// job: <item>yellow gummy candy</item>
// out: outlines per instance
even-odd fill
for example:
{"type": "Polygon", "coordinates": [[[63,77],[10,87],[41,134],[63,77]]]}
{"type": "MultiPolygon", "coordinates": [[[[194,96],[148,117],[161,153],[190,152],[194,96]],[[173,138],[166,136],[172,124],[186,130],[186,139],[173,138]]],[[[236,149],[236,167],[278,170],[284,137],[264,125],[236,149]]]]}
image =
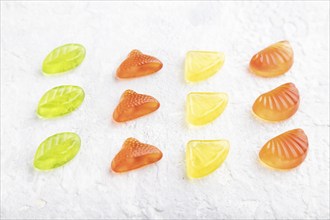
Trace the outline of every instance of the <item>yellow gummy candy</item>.
{"type": "Polygon", "coordinates": [[[78,44],[67,44],[56,48],[48,54],[44,61],[43,60],[42,69],[45,74],[51,74],[62,73],[70,70],[75,68],[81,64],[85,57],[86,53],[85,49],[82,45],[78,44]]]}
{"type": "Polygon", "coordinates": [[[210,77],[219,71],[219,69],[223,66],[225,58],[225,57],[224,53],[219,52],[203,51],[190,51],[186,54],[185,67],[185,78],[187,82],[196,82],[204,80],[210,77]]]}
{"type": "Polygon", "coordinates": [[[64,133],[59,133],[49,137],[40,144],[35,154],[34,161],[34,167],[40,170],[49,170],[61,166],[65,164],[74,158],[78,152],[80,148],[81,142],[80,138],[77,134],[70,132],[62,132],[64,133]]]}
{"type": "Polygon", "coordinates": [[[222,114],[226,107],[228,102],[228,96],[226,93],[210,92],[193,92],[188,94],[187,99],[187,121],[194,125],[203,125],[213,121],[222,114]]]}
{"type": "Polygon", "coordinates": [[[190,178],[198,178],[203,177],[211,173],[217,169],[225,160],[228,154],[230,146],[229,142],[225,140],[193,140],[188,142],[186,149],[186,162],[187,176],[190,178]]]}
{"type": "Polygon", "coordinates": [[[65,115],[70,113],[78,108],[82,103],[84,99],[85,95],[84,91],[81,87],[77,86],[69,85],[65,85],[56,87],[48,91],[43,95],[38,104],[37,113],[40,117],[45,118],[53,118],[65,115]]]}

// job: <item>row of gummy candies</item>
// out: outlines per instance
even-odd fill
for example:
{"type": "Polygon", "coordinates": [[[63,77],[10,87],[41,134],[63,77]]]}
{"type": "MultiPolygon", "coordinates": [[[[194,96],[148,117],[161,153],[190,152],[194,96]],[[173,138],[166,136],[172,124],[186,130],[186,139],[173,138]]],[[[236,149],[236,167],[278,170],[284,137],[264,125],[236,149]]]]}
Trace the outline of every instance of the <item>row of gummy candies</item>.
{"type": "MultiPolygon", "coordinates": [[[[262,163],[270,167],[283,170],[293,168],[302,163],[306,156],[308,147],[308,139],[302,129],[295,129],[284,133],[268,141],[260,151],[259,156],[262,163]]],[[[207,175],[216,170],[224,161],[229,151],[229,142],[225,140],[193,140],[188,142],[186,152],[187,175],[191,178],[199,178],[207,175]]],[[[280,121],[289,118],[297,111],[299,104],[299,92],[293,83],[287,83],[257,97],[252,109],[255,116],[268,121],[280,121]]],[[[76,155],[80,147],[80,137],[73,133],[66,132],[54,135],[46,139],[39,147],[35,155],[34,166],[42,170],[52,169],[65,164],[76,155]],[[54,148],[59,152],[66,152],[62,158],[51,153],[54,148]]],[[[293,63],[293,51],[288,41],[282,41],[269,46],[252,57],[250,64],[250,70],[256,74],[265,77],[272,77],[284,74],[290,69],[293,63]]],[[[228,94],[215,92],[193,92],[187,95],[187,121],[193,125],[203,125],[211,122],[221,115],[225,109],[228,102],[228,94]]],[[[48,91],[41,99],[38,106],[38,116],[45,118],[52,118],[67,114],[79,107],[85,97],[82,88],[75,86],[59,86],[48,91]]],[[[162,158],[162,152],[154,146],[142,143],[133,138],[128,138],[124,143],[121,149],[112,161],[111,169],[116,172],[126,172],[156,162],[162,158]]],[[[196,82],[204,80],[217,73],[224,63],[224,54],[219,52],[201,51],[191,51],[187,53],[185,65],[185,77],[188,82],[196,82]]],[[[159,108],[160,104],[154,97],[143,94],[139,94],[131,90],[125,90],[113,114],[113,119],[118,122],[125,122],[145,115],[155,111],[159,108]]],[[[78,66],[83,60],[85,56],[85,50],[83,46],[76,44],[67,44],[53,50],[46,58],[43,64],[43,73],[48,74],[54,74],[68,71],[78,66]]],[[[117,77],[122,79],[145,76],[159,71],[163,65],[157,58],[144,54],[137,50],[133,50],[117,69],[117,77]]]]}

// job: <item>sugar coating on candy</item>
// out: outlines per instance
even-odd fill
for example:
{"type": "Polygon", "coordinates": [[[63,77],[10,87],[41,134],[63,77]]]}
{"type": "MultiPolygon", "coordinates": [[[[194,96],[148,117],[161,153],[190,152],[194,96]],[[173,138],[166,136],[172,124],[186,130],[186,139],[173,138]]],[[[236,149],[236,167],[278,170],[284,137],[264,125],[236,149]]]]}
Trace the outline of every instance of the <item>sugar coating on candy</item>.
{"type": "Polygon", "coordinates": [[[300,100],[299,92],[293,83],[286,83],[270,91],[259,96],[254,103],[252,109],[253,113],[260,118],[264,120],[275,122],[284,120],[289,118],[296,113],[298,109],[300,100]]]}
{"type": "Polygon", "coordinates": [[[257,75],[265,77],[273,77],[281,75],[285,73],[290,69],[293,64],[294,60],[294,55],[292,47],[288,41],[282,41],[275,43],[264,49],[259,52],[252,57],[249,67],[251,72],[255,73],[257,75]]]}
{"type": "Polygon", "coordinates": [[[67,44],[56,48],[47,55],[43,62],[42,67],[43,72],[48,75],[59,73],[62,73],[73,69],[80,65],[84,59],[86,54],[86,50],[85,49],[82,45],[78,44],[67,44]]]}
{"type": "Polygon", "coordinates": [[[225,58],[224,53],[219,52],[205,51],[190,51],[186,53],[185,68],[185,78],[187,82],[196,82],[204,80],[212,76],[218,72],[223,65],[224,63],[225,58]]]}
{"type": "Polygon", "coordinates": [[[82,103],[84,99],[85,95],[84,91],[81,87],[77,86],[69,85],[63,85],[61,86],[55,87],[44,94],[40,100],[38,105],[37,112],[38,115],[43,118],[55,118],[61,116],[66,115],[77,109],[82,103]]]}
{"type": "Polygon", "coordinates": [[[114,111],[113,115],[113,119],[118,122],[123,122],[135,119],[155,111],[160,107],[160,103],[153,97],[148,95],[143,94],[139,94],[132,90],[126,90],[122,95],[118,105],[114,111]]]}
{"type": "Polygon", "coordinates": [[[118,78],[132,78],[149,75],[154,73],[160,70],[163,66],[162,62],[158,59],[152,56],[144,54],[138,50],[132,50],[125,60],[124,60],[118,68],[116,74],[118,78]]]}
{"type": "Polygon", "coordinates": [[[136,138],[128,138],[124,143],[121,149],[111,162],[111,168],[113,171],[118,173],[125,172],[139,168],[158,161],[162,158],[162,152],[155,146],[139,142],[136,138]]]}
{"type": "Polygon", "coordinates": [[[281,134],[281,135],[275,137],[268,141],[259,152],[259,157],[262,163],[266,165],[271,168],[283,170],[290,169],[294,168],[298,166],[304,161],[308,151],[308,139],[306,135],[302,129],[294,129],[281,134]]]}
{"type": "Polygon", "coordinates": [[[40,170],[48,170],[56,168],[61,166],[65,164],[74,158],[78,152],[80,148],[81,142],[80,138],[77,134],[70,132],[62,132],[64,133],[59,133],[49,137],[40,144],[35,154],[34,159],[34,167],[40,170]]]}
{"type": "Polygon", "coordinates": [[[216,170],[225,160],[229,152],[230,146],[229,142],[225,140],[193,140],[189,141],[186,147],[186,166],[187,176],[190,178],[200,178],[210,174],[216,170]]]}
{"type": "Polygon", "coordinates": [[[227,105],[228,101],[228,96],[226,93],[212,92],[192,92],[188,94],[187,99],[186,109],[187,113],[187,120],[190,124],[195,125],[204,125],[211,122],[221,115],[225,109],[227,105]]]}

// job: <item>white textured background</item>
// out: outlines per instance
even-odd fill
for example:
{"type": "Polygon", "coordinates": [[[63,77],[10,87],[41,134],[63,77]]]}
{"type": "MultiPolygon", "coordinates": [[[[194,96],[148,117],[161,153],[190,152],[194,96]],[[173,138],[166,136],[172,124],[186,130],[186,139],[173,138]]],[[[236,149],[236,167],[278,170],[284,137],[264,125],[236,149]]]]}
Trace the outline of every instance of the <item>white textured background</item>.
{"type": "Polygon", "coordinates": [[[329,218],[329,2],[252,2],[189,2],[124,2],[69,2],[46,3],[38,2],[1,2],[1,218],[204,218],[279,218],[322,219],[329,218]],[[286,172],[277,172],[269,170],[259,164],[257,158],[258,151],[266,141],[282,132],[298,127],[303,128],[309,138],[310,150],[304,163],[296,169],[286,172]],[[294,82],[301,93],[301,104],[298,112],[289,120],[281,123],[267,124],[256,120],[250,113],[251,106],[258,95],[289,81],[294,82]],[[231,144],[231,149],[226,161],[216,172],[200,180],[188,180],[185,175],[185,143],[191,139],[215,139],[227,138],[231,144]],[[34,154],[39,144],[50,135],[65,131],[77,132],[82,138],[81,150],[74,160],[65,166],[50,172],[38,172],[33,169],[32,162],[34,154]],[[265,46],[287,38],[292,43],[295,53],[294,67],[286,74],[280,77],[269,79],[260,78],[249,73],[247,69],[251,56],[265,46]],[[186,94],[191,91],[220,91],[229,93],[230,102],[222,116],[208,126],[197,128],[190,128],[185,121],[184,107],[186,94]],[[54,120],[41,120],[34,114],[39,99],[48,89],[61,84],[77,84],[85,89],[86,97],[82,106],[71,115],[54,120]],[[121,175],[116,175],[108,171],[110,162],[126,138],[132,136],[144,142],[158,146],[164,153],[163,159],[154,165],[121,175]],[[226,62],[218,74],[206,81],[193,85],[186,85],[183,76],[183,63],[187,50],[210,50],[226,52],[226,62]],[[160,102],[162,107],[155,113],[131,122],[117,125],[111,121],[111,116],[121,94],[126,88],[155,96],[160,102]],[[71,73],[55,77],[47,77],[41,74],[41,64],[46,55],[57,46],[70,42],[83,44],[87,50],[87,55],[82,65],[71,73]],[[114,71],[130,51],[135,48],[157,57],[165,63],[163,69],[154,75],[129,81],[119,81],[114,78],[114,71]]]}

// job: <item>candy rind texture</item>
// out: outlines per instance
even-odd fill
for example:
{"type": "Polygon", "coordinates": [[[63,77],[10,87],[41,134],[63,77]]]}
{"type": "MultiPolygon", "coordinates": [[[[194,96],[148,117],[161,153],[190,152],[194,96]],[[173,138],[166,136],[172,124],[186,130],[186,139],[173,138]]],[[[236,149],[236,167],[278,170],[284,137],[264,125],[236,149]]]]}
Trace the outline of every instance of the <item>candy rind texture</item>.
{"type": "Polygon", "coordinates": [[[34,159],[34,167],[40,170],[48,170],[56,168],[61,166],[65,164],[74,158],[78,152],[80,148],[81,142],[80,138],[77,134],[70,132],[62,132],[64,133],[59,133],[49,137],[42,142],[39,146],[35,154],[34,159]]]}
{"type": "Polygon", "coordinates": [[[281,121],[289,118],[295,114],[299,107],[300,100],[299,91],[293,83],[286,83],[270,91],[259,96],[254,103],[252,107],[252,110],[255,115],[264,120],[274,122],[281,121]]]}
{"type": "Polygon", "coordinates": [[[230,145],[228,141],[224,140],[193,140],[188,142],[186,149],[186,166],[187,176],[190,178],[200,178],[208,175],[218,169],[225,160],[229,152],[230,145]]]}
{"type": "Polygon", "coordinates": [[[42,66],[42,70],[45,74],[49,75],[54,74],[66,72],[75,68],[81,64],[85,58],[86,52],[85,48],[82,45],[78,44],[67,44],[56,48],[47,55],[43,62],[42,66]]]}
{"type": "Polygon", "coordinates": [[[281,134],[273,138],[267,142],[259,152],[259,157],[261,162],[269,167],[276,169],[283,170],[291,169],[296,167],[300,165],[305,159],[308,151],[308,139],[306,135],[302,129],[294,129],[281,134]]]}
{"type": "Polygon", "coordinates": [[[117,122],[124,122],[138,118],[151,113],[155,111],[160,107],[160,103],[153,97],[148,95],[136,93],[135,91],[131,90],[126,90],[122,95],[118,105],[114,111],[113,115],[113,119],[117,122]]]}
{"type": "Polygon", "coordinates": [[[186,53],[185,68],[185,80],[188,82],[197,82],[205,80],[210,77],[217,73],[220,70],[224,63],[225,57],[224,53],[220,52],[204,51],[190,51],[186,53]]]}
{"type": "Polygon", "coordinates": [[[144,54],[138,50],[132,50],[124,61],[121,63],[116,72],[117,77],[122,79],[139,77],[149,75],[158,72],[163,66],[162,62],[158,59],[152,56],[144,54]]]}
{"type": "Polygon", "coordinates": [[[255,73],[257,75],[264,77],[275,77],[281,75],[285,73],[292,67],[294,60],[294,53],[292,47],[288,41],[280,41],[262,50],[256,54],[251,58],[249,67],[251,72],[255,73]]]}
{"type": "Polygon", "coordinates": [[[82,103],[84,99],[85,95],[84,91],[81,87],[77,86],[69,85],[63,85],[61,86],[55,87],[45,93],[40,100],[38,105],[37,112],[38,116],[46,119],[60,117],[68,114],[72,112],[78,108],[82,103]]]}
{"type": "Polygon", "coordinates": [[[187,112],[187,120],[190,124],[198,126],[207,124],[213,121],[221,115],[225,109],[228,103],[228,96],[226,93],[214,92],[192,92],[187,95],[187,102],[186,106],[187,112]]]}
{"type": "Polygon", "coordinates": [[[136,138],[128,138],[124,143],[121,149],[112,161],[111,165],[111,169],[115,172],[120,173],[125,172],[139,168],[156,162],[161,159],[163,155],[161,151],[155,146],[139,142],[136,138]]]}

